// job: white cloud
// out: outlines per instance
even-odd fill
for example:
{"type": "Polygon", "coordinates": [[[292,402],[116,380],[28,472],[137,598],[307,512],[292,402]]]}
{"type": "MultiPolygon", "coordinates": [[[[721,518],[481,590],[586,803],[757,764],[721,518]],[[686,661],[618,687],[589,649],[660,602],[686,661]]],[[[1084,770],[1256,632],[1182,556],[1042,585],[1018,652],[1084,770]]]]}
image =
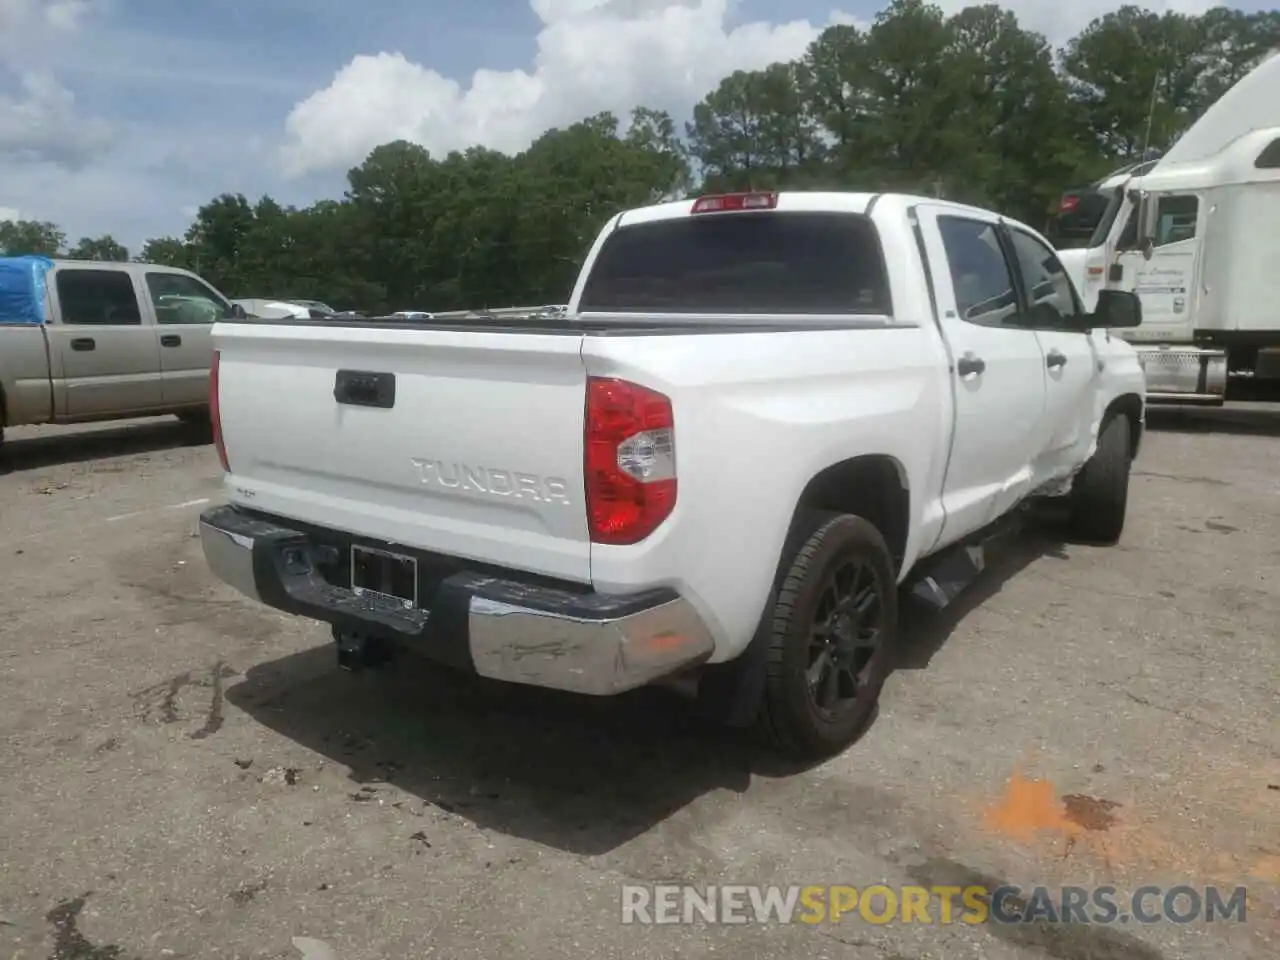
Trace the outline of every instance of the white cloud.
{"type": "MultiPolygon", "coordinates": [[[[287,117],[280,161],[286,175],[294,177],[311,172],[341,170],[360,162],[375,145],[399,138],[420,143],[437,154],[478,144],[508,152],[520,150],[545,130],[609,109],[623,118],[638,104],[664,108],[681,117],[726,75],[737,69],[756,69],[798,56],[825,25],[799,20],[783,23],[755,22],[729,27],[735,0],[529,0],[541,23],[534,62],[529,70],[477,70],[468,87],[396,52],[356,56],[323,88],[297,104],[287,117]]],[[[1119,7],[1119,0],[1079,0],[1074,4],[1045,0],[1015,0],[1005,5],[1017,12],[1024,26],[1042,32],[1059,45],[1094,18],[1119,7]]],[[[1213,5],[1213,0],[1145,0],[1147,9],[1199,13],[1213,5]]],[[[940,5],[951,14],[977,0],[941,0],[940,5]]],[[[827,23],[857,22],[852,15],[833,9],[827,23]]]]}
{"type": "Polygon", "coordinates": [[[357,56],[335,76],[330,85],[298,104],[288,116],[281,160],[287,174],[295,176],[314,171],[342,169],[360,161],[373,146],[398,138],[419,142],[438,153],[479,144],[506,151],[520,150],[549,127],[566,125],[600,110],[612,110],[624,118],[639,103],[683,113],[734,69],[755,69],[800,55],[822,28],[803,19],[781,24],[757,22],[728,27],[731,0],[532,0],[531,5],[543,25],[537,37],[537,52],[532,70],[476,71],[468,88],[396,53],[357,56]]]}
{"type": "Polygon", "coordinates": [[[43,29],[62,30],[72,30],[79,26],[81,20],[93,6],[93,0],[0,0],[0,38],[17,39],[26,31],[43,29]]]}
{"type": "Polygon", "coordinates": [[[92,9],[95,0],[0,0],[0,81],[9,73],[19,81],[16,93],[7,95],[0,89],[0,162],[48,162],[75,169],[107,147],[113,138],[111,128],[104,120],[80,117],[74,97],[47,69],[48,58],[41,44],[77,30],[84,16],[92,9]]]}
{"type": "Polygon", "coordinates": [[[15,98],[0,96],[0,160],[36,162],[49,162],[71,168],[78,168],[109,146],[114,138],[111,126],[103,120],[79,117],[73,94],[47,73],[26,73],[21,76],[21,95],[15,98]]]}
{"type": "Polygon", "coordinates": [[[4,207],[0,207],[0,223],[15,221],[20,220],[20,213],[16,208],[4,207]]]}

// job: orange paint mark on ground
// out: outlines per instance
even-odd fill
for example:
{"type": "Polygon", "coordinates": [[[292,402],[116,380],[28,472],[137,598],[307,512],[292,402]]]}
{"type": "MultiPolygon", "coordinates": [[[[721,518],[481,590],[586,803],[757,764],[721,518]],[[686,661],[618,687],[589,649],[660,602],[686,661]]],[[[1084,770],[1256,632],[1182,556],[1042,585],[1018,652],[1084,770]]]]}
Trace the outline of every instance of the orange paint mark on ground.
{"type": "Polygon", "coordinates": [[[1247,872],[1249,877],[1271,883],[1280,883],[1280,855],[1269,854],[1260,858],[1249,867],[1247,872]]]}
{"type": "Polygon", "coordinates": [[[1016,768],[1006,786],[1003,796],[985,811],[984,820],[988,827],[997,833],[1019,842],[1029,843],[1045,831],[1076,838],[1085,832],[1084,828],[1069,818],[1062,802],[1052,784],[1046,780],[1026,777],[1016,768]]]}
{"type": "Polygon", "coordinates": [[[1186,882],[1188,877],[1230,886],[1245,882],[1280,884],[1280,855],[1274,854],[1270,842],[1260,846],[1251,824],[1267,821],[1256,808],[1257,790],[1214,790],[1212,803],[1199,796],[1192,810],[1201,819],[1189,819],[1187,810],[1171,811],[1158,807],[1141,812],[1102,798],[1076,794],[1060,795],[1050,781],[1026,775],[1021,765],[1015,768],[996,801],[986,801],[975,811],[990,834],[1030,849],[1069,870],[1078,870],[1092,862],[1112,879],[1127,875],[1148,882],[1159,876],[1186,882]]]}

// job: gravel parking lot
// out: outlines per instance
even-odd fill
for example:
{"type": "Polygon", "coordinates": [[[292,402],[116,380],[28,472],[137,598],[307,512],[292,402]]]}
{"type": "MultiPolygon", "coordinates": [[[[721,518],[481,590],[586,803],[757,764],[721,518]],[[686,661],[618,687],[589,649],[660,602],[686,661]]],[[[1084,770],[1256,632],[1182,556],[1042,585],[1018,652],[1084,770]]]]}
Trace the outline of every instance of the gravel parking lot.
{"type": "Polygon", "coordinates": [[[1219,411],[1155,413],[1132,487],[1130,526],[1116,549],[1058,545],[1048,530],[1009,542],[956,610],[913,619],[907,648],[870,733],[844,756],[811,770],[784,770],[742,738],[703,729],[674,695],[650,690],[607,702],[492,686],[417,665],[375,675],[339,673],[323,626],[279,616],[242,599],[207,575],[194,529],[199,509],[221,496],[216,456],[168,419],[92,428],[12,430],[0,487],[0,736],[5,746],[0,798],[0,956],[65,960],[182,957],[489,958],[528,957],[1164,960],[1280,956],[1280,412],[1247,407],[1219,411]],[[625,927],[619,920],[624,883],[1095,885],[1247,885],[1247,923],[1125,925],[873,924],[851,914],[835,925],[625,927]]]}

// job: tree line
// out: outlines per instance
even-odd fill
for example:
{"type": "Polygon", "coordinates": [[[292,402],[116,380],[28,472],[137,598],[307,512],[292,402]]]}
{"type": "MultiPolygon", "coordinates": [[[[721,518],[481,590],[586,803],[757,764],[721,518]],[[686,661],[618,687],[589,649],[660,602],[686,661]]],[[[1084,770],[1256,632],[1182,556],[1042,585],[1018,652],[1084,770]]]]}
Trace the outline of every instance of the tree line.
{"type": "MultiPolygon", "coordinates": [[[[1218,97],[1280,43],[1280,10],[1252,14],[1219,6],[1198,17],[1127,6],[1096,20],[1058,50],[996,4],[971,6],[950,17],[925,0],[894,0],[866,30],[844,25],[828,27],[798,60],[728,75],[697,104],[682,130],[667,112],[638,107],[624,124],[608,112],[544,134],[517,156],[478,147],[440,157],[404,140],[378,146],[349,174],[345,197],[298,208],[226,193],[202,206],[184,236],[149,239],[136,259],[193,269],[231,296],[320,299],[343,310],[451,309],[565,301],[582,258],[602,223],[620,209],[698,192],[753,188],[902,190],[987,206],[1038,226],[1045,225],[1063,191],[1165,149],[1218,97]]],[[[21,221],[0,224],[0,251],[105,260],[128,260],[129,252],[110,236],[82,239],[72,248],[54,223],[21,221]]]]}

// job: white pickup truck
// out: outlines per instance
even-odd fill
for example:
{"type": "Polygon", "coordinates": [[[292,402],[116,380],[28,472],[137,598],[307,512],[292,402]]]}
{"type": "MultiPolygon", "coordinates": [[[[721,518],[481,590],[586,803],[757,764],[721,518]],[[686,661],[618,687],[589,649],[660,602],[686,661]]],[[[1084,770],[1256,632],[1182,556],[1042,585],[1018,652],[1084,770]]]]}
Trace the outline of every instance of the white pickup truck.
{"type": "Polygon", "coordinates": [[[897,589],[949,548],[970,544],[1032,496],[1065,496],[1077,536],[1114,543],[1124,528],[1129,472],[1144,425],[1144,378],[1132,348],[1106,330],[1140,323],[1140,303],[1132,293],[1106,290],[1088,315],[1049,244],[1033,229],[980,209],[895,194],[756,193],[705,197],[627,211],[609,220],[590,251],[563,316],[462,321],[231,321],[214,326],[213,420],[230,502],[201,516],[203,551],[217,577],[267,606],[331,624],[341,663],[351,667],[404,647],[486,677],[604,696],[674,676],[698,680],[700,697],[729,723],[754,722],[794,756],[828,756],[855,740],[885,681],[897,629],[897,589]]]}

